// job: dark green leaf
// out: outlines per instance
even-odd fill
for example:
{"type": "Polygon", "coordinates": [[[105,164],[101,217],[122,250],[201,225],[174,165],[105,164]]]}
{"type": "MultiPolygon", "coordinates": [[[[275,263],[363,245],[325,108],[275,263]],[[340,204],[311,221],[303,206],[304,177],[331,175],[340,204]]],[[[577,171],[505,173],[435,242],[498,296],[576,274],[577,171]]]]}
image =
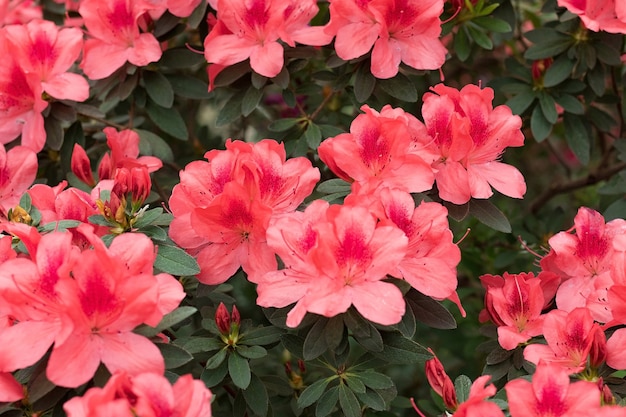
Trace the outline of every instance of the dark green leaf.
{"type": "Polygon", "coordinates": [[[263,417],[267,415],[269,403],[269,399],[266,387],[260,379],[256,375],[252,374],[250,383],[247,389],[243,391],[243,396],[249,408],[257,415],[263,417]]]}
{"type": "Polygon", "coordinates": [[[554,57],[567,50],[572,44],[572,39],[568,37],[562,39],[553,41],[548,41],[544,40],[531,46],[524,54],[524,58],[531,60],[536,60],[554,57]]]}
{"type": "Polygon", "coordinates": [[[200,267],[194,258],[181,249],[175,246],[166,245],[160,244],[158,248],[157,256],[153,266],[163,272],[178,276],[190,276],[198,274],[200,271],[200,267]]]}
{"type": "Polygon", "coordinates": [[[222,349],[225,345],[224,342],[214,337],[192,337],[181,345],[184,349],[193,354],[205,352],[210,352],[218,349],[222,349]]]}
{"type": "Polygon", "coordinates": [[[574,114],[581,115],[585,113],[585,109],[582,103],[575,97],[571,95],[567,94],[560,95],[562,96],[555,97],[557,104],[561,106],[566,112],[574,114]]]}
{"type": "Polygon", "coordinates": [[[512,112],[515,114],[520,115],[532,104],[536,97],[536,93],[529,88],[527,91],[524,91],[514,96],[506,102],[506,105],[511,108],[512,112]]]}
{"type": "Polygon", "coordinates": [[[355,393],[365,393],[366,389],[365,385],[361,379],[354,375],[346,375],[345,379],[344,379],[350,389],[355,393]]]}
{"type": "Polygon", "coordinates": [[[509,233],[511,232],[511,226],[505,215],[494,205],[488,200],[471,199],[470,204],[470,213],[478,219],[482,223],[498,231],[509,233]]]}
{"type": "Polygon", "coordinates": [[[608,65],[615,66],[621,65],[621,53],[611,45],[607,43],[602,42],[598,42],[593,45],[596,51],[597,57],[599,60],[608,65]]]}
{"type": "Polygon", "coordinates": [[[504,33],[509,32],[512,30],[511,26],[506,21],[490,16],[483,16],[472,19],[472,22],[492,32],[504,33]]]}
{"type": "Polygon", "coordinates": [[[167,142],[157,135],[150,131],[139,129],[134,129],[140,137],[140,150],[143,155],[150,155],[155,156],[164,161],[169,162],[173,162],[174,160],[173,152],[167,142]]]}
{"type": "Polygon", "coordinates": [[[616,125],[615,119],[609,114],[605,111],[599,108],[600,107],[590,106],[588,110],[586,120],[590,121],[596,127],[601,131],[606,132],[610,132],[612,128],[616,125]]]}
{"type": "Polygon", "coordinates": [[[552,129],[552,125],[545,117],[542,111],[541,106],[535,106],[535,107],[532,113],[530,127],[531,125],[531,130],[536,141],[540,142],[547,138],[550,133],[552,129]]]}
{"type": "Polygon", "coordinates": [[[304,356],[302,347],[304,343],[304,339],[296,335],[290,334],[283,334],[281,337],[281,342],[287,351],[288,351],[293,355],[299,358],[303,358],[304,356]]]}
{"type": "Polygon", "coordinates": [[[275,121],[269,125],[268,129],[273,132],[281,132],[286,131],[295,126],[303,120],[299,118],[283,118],[275,121]]]}
{"type": "Polygon", "coordinates": [[[387,376],[381,373],[377,372],[373,370],[367,370],[357,374],[357,375],[363,382],[367,387],[374,389],[386,389],[394,386],[393,380],[387,376]]]}
{"type": "Polygon", "coordinates": [[[162,228],[158,226],[152,225],[149,225],[141,227],[141,228],[137,231],[149,237],[155,243],[167,241],[168,235],[166,231],[162,228]]]}
{"type": "Polygon", "coordinates": [[[209,359],[206,363],[205,366],[206,369],[215,369],[217,368],[224,363],[228,353],[225,347],[218,351],[211,357],[209,359]]]}
{"type": "Polygon", "coordinates": [[[280,328],[267,326],[269,327],[260,327],[249,330],[247,330],[240,335],[240,343],[243,343],[247,345],[267,345],[280,341],[280,336],[284,333],[280,328]]]}
{"type": "Polygon", "coordinates": [[[311,121],[303,135],[303,137],[311,150],[317,150],[322,138],[320,127],[311,121]]]}
{"type": "Polygon", "coordinates": [[[372,75],[368,66],[361,63],[357,70],[355,75],[354,90],[356,100],[360,103],[365,102],[371,95],[375,87],[376,83],[376,78],[372,75]]]}
{"type": "Polygon", "coordinates": [[[305,360],[311,360],[316,358],[323,354],[328,348],[324,335],[324,331],[329,319],[320,316],[317,321],[309,331],[305,339],[303,350],[305,360]]]}
{"type": "Polygon", "coordinates": [[[192,355],[181,347],[173,344],[167,343],[156,343],[162,354],[165,361],[165,369],[174,369],[179,367],[193,360],[193,355],[192,355]]]}
{"type": "Polygon", "coordinates": [[[331,388],[327,391],[321,397],[317,403],[315,413],[315,417],[324,417],[330,414],[333,410],[338,400],[339,394],[339,388],[340,387],[336,386],[331,388]]]}
{"type": "Polygon", "coordinates": [[[465,26],[461,26],[458,31],[454,37],[453,48],[456,53],[458,58],[463,62],[469,58],[471,51],[471,46],[467,32],[465,26]]]}
{"type": "Polygon", "coordinates": [[[348,191],[346,192],[350,192],[351,184],[341,179],[330,179],[319,184],[316,190],[321,193],[327,194],[348,191]]]}
{"type": "Polygon", "coordinates": [[[587,73],[587,80],[589,85],[593,91],[597,96],[603,96],[606,88],[606,81],[604,69],[600,64],[592,70],[587,73]]]}
{"type": "Polygon", "coordinates": [[[193,99],[205,99],[209,97],[208,88],[208,84],[204,81],[198,78],[182,74],[169,74],[166,75],[175,94],[181,97],[193,99]]]}
{"type": "Polygon", "coordinates": [[[461,403],[466,401],[469,397],[469,393],[472,382],[470,378],[464,375],[460,375],[460,376],[456,378],[454,384],[458,402],[461,403]]]}
{"type": "Polygon", "coordinates": [[[471,24],[471,22],[467,24],[468,33],[473,40],[482,48],[488,50],[493,50],[493,43],[487,35],[482,29],[471,24]]]}
{"type": "Polygon", "coordinates": [[[493,365],[504,361],[508,359],[513,355],[514,351],[510,350],[506,350],[498,346],[489,353],[486,359],[486,363],[489,365],[493,365]]]}
{"type": "Polygon", "coordinates": [[[345,385],[340,383],[339,388],[339,402],[343,413],[341,414],[345,417],[361,417],[361,411],[359,403],[354,393],[345,385]]]}
{"type": "Polygon", "coordinates": [[[85,143],[85,137],[81,121],[76,121],[66,130],[64,135],[63,144],[60,151],[62,168],[64,172],[69,172],[71,169],[71,157],[73,153],[74,145],[78,144],[84,147],[85,143]]]}
{"type": "Polygon", "coordinates": [[[561,41],[570,39],[570,36],[564,34],[555,30],[554,28],[548,27],[541,27],[524,33],[524,37],[536,44],[544,42],[548,42],[561,41]]]}
{"type": "Polygon", "coordinates": [[[323,379],[319,379],[312,384],[305,388],[298,398],[297,403],[299,408],[303,409],[314,403],[321,397],[325,390],[327,386],[335,377],[330,377],[323,379]]]}
{"type": "Polygon", "coordinates": [[[228,371],[227,361],[222,360],[219,366],[214,369],[205,368],[202,372],[201,379],[209,389],[221,383],[226,375],[228,371]]]}
{"type": "Polygon", "coordinates": [[[374,410],[379,411],[385,410],[386,404],[384,399],[376,390],[368,389],[362,393],[354,391],[357,397],[364,405],[374,410]]]}
{"type": "Polygon", "coordinates": [[[260,346],[252,346],[238,345],[236,349],[237,353],[238,353],[245,358],[250,359],[258,359],[267,356],[267,350],[260,346]]]}
{"type": "Polygon", "coordinates": [[[353,336],[360,345],[372,352],[381,352],[383,349],[383,340],[379,331],[368,321],[363,318],[354,308],[350,308],[343,316],[344,321],[349,330],[352,332],[353,336]]]}
{"type": "Polygon", "coordinates": [[[186,47],[169,48],[164,52],[159,63],[162,66],[174,69],[187,69],[193,66],[206,63],[204,55],[190,50],[186,47]]]}
{"type": "Polygon", "coordinates": [[[421,345],[410,339],[406,338],[400,334],[395,332],[393,333],[387,333],[383,335],[383,348],[382,352],[371,352],[376,356],[392,364],[408,364],[423,363],[427,360],[432,358],[432,354],[421,345]]]}
{"type": "MultiPolygon", "coordinates": [[[[261,90],[266,84],[268,80],[268,78],[259,74],[255,72],[252,72],[251,77],[251,83],[254,88],[261,90]]],[[[284,90],[283,93],[284,95],[284,90]]]]}
{"type": "Polygon", "coordinates": [[[416,102],[418,98],[417,90],[411,79],[400,73],[393,78],[378,80],[377,85],[384,91],[391,96],[406,102],[416,102]]]}
{"type": "Polygon", "coordinates": [[[44,127],[46,134],[46,144],[53,150],[57,151],[61,149],[63,143],[64,137],[62,125],[60,121],[54,117],[49,116],[44,119],[44,127]]]}
{"type": "Polygon", "coordinates": [[[156,208],[143,212],[142,216],[138,218],[134,225],[135,227],[140,228],[152,224],[153,221],[160,217],[163,212],[163,208],[157,207],[156,208]]]}
{"type": "Polygon", "coordinates": [[[148,96],[158,105],[165,108],[171,108],[174,100],[174,91],[169,81],[161,72],[151,71],[143,71],[143,79],[148,96]]]}
{"type": "Polygon", "coordinates": [[[322,133],[323,137],[327,138],[336,136],[340,134],[345,133],[345,130],[333,125],[323,124],[319,124],[320,129],[322,133]]]}
{"type": "Polygon", "coordinates": [[[559,84],[565,80],[570,77],[571,73],[574,66],[574,61],[570,60],[567,56],[560,56],[546,71],[544,78],[544,87],[551,87],[555,86],[559,84]]]}
{"type": "Polygon", "coordinates": [[[552,125],[556,123],[558,118],[558,114],[556,110],[556,104],[554,99],[547,92],[543,91],[539,95],[539,102],[544,116],[547,121],[552,124],[552,125]]]}
{"type": "Polygon", "coordinates": [[[233,352],[229,355],[228,362],[228,371],[231,378],[234,384],[238,387],[242,389],[246,389],[249,385],[251,380],[251,373],[248,360],[239,355],[237,352],[233,352]]]}
{"type": "Polygon", "coordinates": [[[247,116],[251,114],[257,107],[260,102],[263,95],[263,90],[255,88],[254,86],[250,86],[243,97],[241,107],[241,113],[243,116],[247,116]]]}
{"type": "Polygon", "coordinates": [[[272,81],[277,85],[283,89],[286,89],[289,85],[290,77],[289,72],[286,67],[283,67],[278,75],[272,78],[272,81]]]}
{"type": "Polygon", "coordinates": [[[405,313],[400,322],[393,327],[402,333],[404,337],[412,338],[415,333],[416,329],[416,319],[413,311],[407,304],[407,308],[405,308],[405,313]]]}
{"type": "MultiPolygon", "coordinates": [[[[66,230],[70,228],[75,228],[79,226],[82,222],[74,220],[59,220],[61,221],[56,221],[48,223],[38,228],[39,231],[47,232],[54,231],[62,231],[66,230]]],[[[24,208],[26,211],[30,211],[30,208],[28,209],[21,205],[21,199],[20,202],[20,207],[24,208]]],[[[23,195],[28,195],[27,193],[23,195]]]]}
{"type": "Polygon", "coordinates": [[[583,165],[587,165],[589,162],[591,145],[588,127],[579,116],[573,115],[566,113],[564,117],[565,137],[569,147],[583,165]]]}
{"type": "Polygon", "coordinates": [[[224,126],[237,120],[242,114],[242,106],[243,98],[246,92],[240,91],[232,96],[225,102],[223,106],[220,110],[217,117],[215,122],[216,126],[224,126]]]}
{"type": "Polygon", "coordinates": [[[146,106],[146,111],[151,120],[163,131],[180,140],[188,140],[188,131],[184,120],[177,109],[175,108],[166,109],[156,104],[149,100],[146,106]]]}
{"type": "Polygon", "coordinates": [[[456,321],[450,312],[442,305],[438,301],[426,296],[415,290],[411,290],[407,295],[406,300],[410,308],[413,312],[415,316],[415,319],[425,324],[430,327],[440,329],[453,329],[457,327],[456,321]]]}
{"type": "Polygon", "coordinates": [[[193,11],[186,21],[191,28],[196,29],[200,25],[205,18],[207,6],[207,0],[202,0],[198,5],[193,11]]]}

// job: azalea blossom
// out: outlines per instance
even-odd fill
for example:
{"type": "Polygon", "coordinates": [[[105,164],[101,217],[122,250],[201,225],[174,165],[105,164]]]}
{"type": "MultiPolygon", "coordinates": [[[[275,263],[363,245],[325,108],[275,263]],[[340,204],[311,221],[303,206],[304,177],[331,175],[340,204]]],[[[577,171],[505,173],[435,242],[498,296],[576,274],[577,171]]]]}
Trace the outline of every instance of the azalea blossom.
{"type": "Polygon", "coordinates": [[[375,77],[384,79],[393,77],[397,74],[401,61],[414,69],[431,70],[440,68],[445,61],[447,51],[440,40],[441,24],[439,17],[443,10],[444,0],[411,1],[407,0],[368,1],[346,0],[332,0],[330,6],[331,19],[327,27],[326,32],[335,36],[335,48],[338,56],[345,60],[361,57],[371,50],[371,72],[375,77]]]}
{"type": "Polygon", "coordinates": [[[605,0],[600,3],[594,0],[558,0],[559,7],[565,7],[571,12],[579,16],[582,21],[587,28],[595,32],[602,31],[613,33],[617,33],[626,34],[626,4],[621,0],[605,0]]]}
{"type": "Polygon", "coordinates": [[[34,19],[41,19],[43,14],[42,11],[42,6],[33,0],[0,0],[0,26],[12,24],[21,24],[26,23],[34,19]]]}
{"type": "Polygon", "coordinates": [[[0,214],[6,216],[9,210],[15,207],[19,202],[22,195],[26,190],[35,180],[38,166],[36,154],[31,149],[21,146],[17,146],[11,149],[7,152],[4,146],[0,143],[0,214]]]}
{"type": "Polygon", "coordinates": [[[524,137],[521,131],[522,122],[520,117],[512,114],[511,109],[503,105],[493,108],[493,90],[469,84],[459,90],[439,84],[432,88],[432,92],[424,95],[422,113],[428,136],[420,139],[421,148],[416,150],[427,159],[435,172],[435,177],[440,197],[455,204],[466,204],[471,198],[486,199],[493,194],[492,187],[503,194],[515,198],[522,198],[526,191],[526,186],[523,176],[515,167],[498,161],[507,147],[523,146],[524,137]]]}
{"type": "Polygon", "coordinates": [[[77,28],[59,28],[54,22],[42,20],[33,20],[25,25],[11,25],[4,28],[8,42],[19,66],[28,74],[34,74],[40,79],[42,91],[55,98],[63,100],[85,101],[89,96],[89,85],[84,77],[67,71],[79,57],[83,46],[83,32],[77,28]]]}
{"type": "Polygon", "coordinates": [[[90,37],[85,42],[81,67],[89,79],[95,80],[105,78],[120,68],[127,62],[137,66],[145,66],[160,59],[162,51],[158,41],[152,33],[141,33],[138,22],[139,18],[151,8],[140,0],[113,0],[105,2],[98,0],[82,0],[79,9],[90,37]]]}
{"type": "Polygon", "coordinates": [[[134,376],[122,371],[114,374],[102,388],[95,387],[89,389],[82,397],[75,397],[66,402],[63,407],[69,417],[98,417],[113,416],[130,417],[137,416],[141,417],[154,416],[200,417],[212,417],[210,405],[212,394],[201,381],[194,380],[190,374],[182,375],[172,386],[162,374],[152,373],[141,373],[134,376]]]}

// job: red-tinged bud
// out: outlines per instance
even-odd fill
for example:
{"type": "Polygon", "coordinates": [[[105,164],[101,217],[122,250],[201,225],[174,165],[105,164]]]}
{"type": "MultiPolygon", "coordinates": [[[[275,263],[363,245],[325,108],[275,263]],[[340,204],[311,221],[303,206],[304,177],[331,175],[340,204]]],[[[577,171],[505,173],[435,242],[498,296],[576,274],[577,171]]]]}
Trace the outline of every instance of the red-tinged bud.
{"type": "Polygon", "coordinates": [[[133,167],[130,171],[130,184],[129,184],[132,201],[135,204],[142,204],[149,196],[151,188],[151,179],[147,167],[143,166],[138,167],[133,167]]]}
{"type": "MultiPolygon", "coordinates": [[[[432,359],[426,361],[425,370],[427,379],[430,385],[435,392],[442,397],[445,406],[450,410],[454,410],[458,407],[458,402],[454,388],[454,384],[450,378],[446,373],[442,364],[435,355],[432,359]]],[[[429,348],[428,350],[434,355],[433,351],[429,348]]]]}
{"type": "Polygon", "coordinates": [[[553,63],[553,58],[546,58],[544,59],[534,61],[531,67],[531,71],[533,80],[537,81],[542,80],[544,75],[547,70],[553,63]]]}
{"type": "Polygon", "coordinates": [[[301,374],[304,374],[306,371],[306,367],[304,361],[302,359],[298,359],[298,367],[300,371],[301,374]]]}
{"type": "Polygon", "coordinates": [[[216,312],[215,317],[216,324],[218,329],[222,335],[229,335],[230,331],[230,315],[226,307],[222,301],[218,307],[216,312]]]}
{"type": "Polygon", "coordinates": [[[112,194],[116,194],[119,198],[123,198],[129,192],[131,183],[131,175],[130,171],[126,168],[120,168],[115,171],[114,180],[114,184],[112,190],[112,194]]]}
{"type": "Polygon", "coordinates": [[[83,147],[75,143],[71,159],[71,169],[78,179],[91,187],[95,186],[95,182],[91,168],[90,161],[83,147]]]}
{"type": "Polygon", "coordinates": [[[599,378],[598,383],[598,385],[601,391],[602,399],[602,404],[605,405],[612,405],[616,404],[616,401],[614,396],[612,392],[608,386],[604,383],[602,378],[599,378]]]}
{"type": "Polygon", "coordinates": [[[236,306],[237,305],[233,305],[231,317],[231,321],[232,323],[237,325],[238,326],[240,325],[241,319],[240,314],[236,306]]]}
{"type": "Polygon", "coordinates": [[[105,153],[99,164],[98,169],[98,174],[99,180],[112,179],[113,177],[113,169],[110,155],[109,153],[105,153]]]}
{"type": "Polygon", "coordinates": [[[607,355],[606,340],[606,336],[604,332],[597,324],[594,324],[595,330],[589,353],[589,362],[592,367],[597,369],[606,361],[607,355]]]}
{"type": "Polygon", "coordinates": [[[292,376],[292,367],[290,362],[286,362],[284,365],[286,374],[288,378],[291,378],[292,376]]]}

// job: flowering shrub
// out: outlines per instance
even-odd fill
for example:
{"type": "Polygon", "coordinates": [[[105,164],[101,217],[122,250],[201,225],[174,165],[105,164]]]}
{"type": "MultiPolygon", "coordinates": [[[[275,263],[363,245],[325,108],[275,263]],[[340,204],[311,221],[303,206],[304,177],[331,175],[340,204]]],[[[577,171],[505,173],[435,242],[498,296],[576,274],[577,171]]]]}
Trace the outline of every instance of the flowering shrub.
{"type": "Polygon", "coordinates": [[[626,415],[626,144],[625,53],[626,9],[624,1],[400,0],[111,0],[0,1],[0,48],[5,60],[0,69],[0,416],[296,416],[613,417],[626,415]]]}

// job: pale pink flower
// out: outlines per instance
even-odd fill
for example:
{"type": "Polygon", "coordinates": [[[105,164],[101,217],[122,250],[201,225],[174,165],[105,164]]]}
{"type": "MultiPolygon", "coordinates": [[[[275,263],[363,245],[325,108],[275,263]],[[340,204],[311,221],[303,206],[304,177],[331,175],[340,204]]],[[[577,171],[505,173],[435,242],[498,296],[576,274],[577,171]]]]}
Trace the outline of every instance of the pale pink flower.
{"type": "Polygon", "coordinates": [[[88,78],[96,80],[108,77],[127,62],[137,66],[145,66],[160,59],[162,52],[159,42],[152,33],[140,33],[138,21],[141,16],[149,10],[145,3],[138,0],[113,0],[105,2],[98,0],[82,0],[79,10],[90,37],[85,41],[81,66],[88,78]]]}
{"type": "Polygon", "coordinates": [[[41,82],[42,90],[54,98],[64,100],[85,101],[89,96],[89,86],[85,78],[77,74],[67,72],[78,58],[81,52],[83,44],[83,32],[77,28],[60,28],[51,21],[33,20],[25,25],[11,25],[4,28],[9,44],[17,62],[24,72],[30,74],[35,74],[41,82]]]}
{"type": "Polygon", "coordinates": [[[325,32],[335,36],[335,48],[339,57],[346,60],[357,58],[372,50],[371,59],[371,73],[378,78],[390,78],[396,75],[401,62],[417,69],[438,69],[443,65],[447,51],[439,39],[441,31],[441,22],[439,18],[443,10],[443,0],[412,1],[408,0],[378,0],[368,1],[346,0],[332,0],[330,7],[331,19],[325,32]]]}
{"type": "Polygon", "coordinates": [[[9,210],[13,208],[18,204],[21,197],[28,187],[32,184],[36,177],[38,165],[36,154],[31,149],[21,146],[17,146],[11,149],[7,152],[2,144],[0,144],[0,214],[6,216],[9,210]]]}
{"type": "Polygon", "coordinates": [[[34,19],[40,19],[43,17],[42,8],[38,3],[32,0],[0,0],[0,26],[11,24],[22,24],[34,19]]]}
{"type": "Polygon", "coordinates": [[[569,11],[579,16],[586,27],[591,30],[596,32],[601,31],[626,34],[626,4],[621,0],[604,0],[600,1],[594,0],[558,0],[558,5],[562,7],[566,7],[569,11]]]}
{"type": "Polygon", "coordinates": [[[22,399],[24,396],[24,389],[22,385],[17,382],[13,376],[9,373],[0,372],[0,402],[13,402],[22,399]]]}

